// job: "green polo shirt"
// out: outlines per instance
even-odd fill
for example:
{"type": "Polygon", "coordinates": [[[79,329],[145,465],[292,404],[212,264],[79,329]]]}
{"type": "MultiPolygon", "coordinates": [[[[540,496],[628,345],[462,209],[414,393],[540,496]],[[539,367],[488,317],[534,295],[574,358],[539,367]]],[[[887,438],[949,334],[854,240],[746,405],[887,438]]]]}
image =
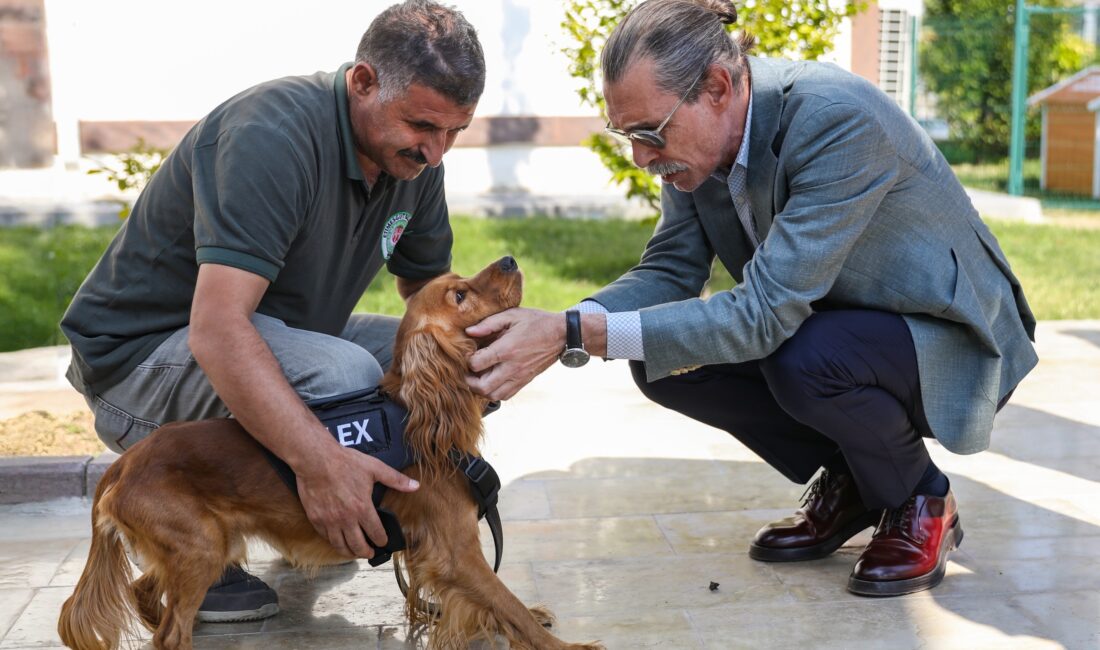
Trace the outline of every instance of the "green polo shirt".
{"type": "Polygon", "coordinates": [[[444,195],[442,167],[426,170],[413,181],[397,181],[383,173],[373,187],[367,184],[356,158],[348,112],[345,74],[348,64],[333,72],[279,79],[256,86],[228,100],[193,127],[167,159],[139,197],[130,216],[75,296],[60,325],[75,350],[70,376],[97,394],[122,380],[167,337],[188,324],[199,264],[214,263],[239,268],[266,278],[271,283],[256,310],[298,328],[338,336],[355,305],[383,264],[395,275],[411,279],[429,278],[449,269],[452,237],[444,195]]]}

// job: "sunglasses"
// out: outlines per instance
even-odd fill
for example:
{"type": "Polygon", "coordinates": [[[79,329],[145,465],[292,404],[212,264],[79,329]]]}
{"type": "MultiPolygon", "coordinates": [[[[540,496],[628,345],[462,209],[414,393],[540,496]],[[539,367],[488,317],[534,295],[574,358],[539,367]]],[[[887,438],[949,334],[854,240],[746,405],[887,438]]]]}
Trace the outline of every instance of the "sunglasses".
{"type": "Polygon", "coordinates": [[[633,142],[637,142],[646,146],[658,149],[664,149],[667,143],[661,133],[678,109],[692,92],[708,68],[704,68],[697,76],[683,96],[679,100],[664,120],[654,129],[636,129],[627,131],[613,127],[609,120],[605,127],[605,131],[622,143],[628,145],[633,142]]]}

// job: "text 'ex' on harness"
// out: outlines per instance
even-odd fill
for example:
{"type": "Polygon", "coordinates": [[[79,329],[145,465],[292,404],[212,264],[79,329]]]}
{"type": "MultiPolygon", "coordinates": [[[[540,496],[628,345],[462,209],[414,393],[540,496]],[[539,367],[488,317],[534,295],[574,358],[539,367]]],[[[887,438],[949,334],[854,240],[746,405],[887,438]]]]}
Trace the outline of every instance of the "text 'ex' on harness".
{"type": "MultiPolygon", "coordinates": [[[[378,388],[370,388],[336,396],[309,400],[306,404],[342,446],[354,448],[378,459],[400,471],[413,464],[415,460],[406,444],[404,427],[408,414],[407,410],[394,402],[378,388]]],[[[478,506],[478,517],[486,520],[493,535],[495,551],[494,572],[499,569],[503,551],[503,533],[497,506],[500,480],[495,470],[484,459],[452,450],[449,457],[468,479],[473,497],[478,506]]],[[[395,513],[380,507],[386,486],[376,481],[371,498],[388,537],[387,545],[379,548],[367,536],[367,541],[376,553],[368,562],[372,566],[378,566],[388,561],[393,553],[407,548],[395,513]]],[[[279,458],[265,449],[267,457],[278,474],[294,494],[298,495],[296,478],[291,468],[279,458]]],[[[486,410],[487,414],[499,408],[499,402],[491,402],[486,410]]],[[[398,573],[398,581],[404,594],[406,586],[398,573]]]]}

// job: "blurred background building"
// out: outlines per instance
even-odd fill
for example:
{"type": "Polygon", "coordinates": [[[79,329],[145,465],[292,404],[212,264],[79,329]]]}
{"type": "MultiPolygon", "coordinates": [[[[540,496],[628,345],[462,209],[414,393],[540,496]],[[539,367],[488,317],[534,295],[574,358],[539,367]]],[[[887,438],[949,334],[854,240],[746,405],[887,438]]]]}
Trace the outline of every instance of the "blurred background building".
{"type": "MultiPolygon", "coordinates": [[[[79,190],[57,180],[88,170],[98,158],[131,149],[140,137],[153,146],[172,147],[191,124],[223,100],[252,85],[276,77],[333,69],[352,57],[363,30],[389,0],[327,0],[311,3],[208,0],[171,1],[125,0],[0,0],[0,170],[26,170],[25,181],[0,187],[0,203],[22,192],[38,201],[63,200],[69,195],[84,199],[112,190],[100,177],[81,178],[79,190]]],[[[645,207],[628,204],[595,155],[579,145],[584,136],[603,127],[603,120],[579,102],[562,50],[562,4],[545,0],[451,0],[479,30],[488,61],[488,82],[473,127],[463,134],[445,160],[448,192],[453,211],[487,215],[556,214],[567,216],[640,213],[645,207]]],[[[915,95],[913,37],[921,9],[920,0],[880,0],[845,25],[828,59],[869,79],[933,129],[937,128],[930,107],[915,95]]]]}

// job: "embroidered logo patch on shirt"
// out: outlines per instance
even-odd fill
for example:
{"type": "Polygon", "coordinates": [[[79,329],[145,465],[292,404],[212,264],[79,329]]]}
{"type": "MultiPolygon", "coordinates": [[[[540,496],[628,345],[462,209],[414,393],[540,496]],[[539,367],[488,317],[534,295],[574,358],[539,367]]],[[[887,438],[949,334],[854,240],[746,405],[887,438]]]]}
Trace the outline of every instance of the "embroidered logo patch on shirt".
{"type": "Polygon", "coordinates": [[[381,237],[381,250],[383,258],[388,261],[395,250],[396,246],[412,216],[409,212],[401,211],[390,216],[385,225],[381,237]]]}

